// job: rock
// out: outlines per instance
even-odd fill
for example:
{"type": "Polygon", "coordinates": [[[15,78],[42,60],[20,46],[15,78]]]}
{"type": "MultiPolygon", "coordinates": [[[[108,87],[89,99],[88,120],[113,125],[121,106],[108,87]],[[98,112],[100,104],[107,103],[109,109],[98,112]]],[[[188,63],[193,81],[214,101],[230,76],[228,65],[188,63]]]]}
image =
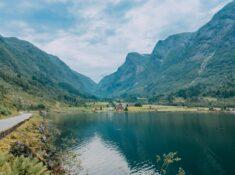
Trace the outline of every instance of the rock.
{"type": "Polygon", "coordinates": [[[11,147],[9,153],[10,153],[15,156],[19,157],[21,156],[28,157],[32,158],[33,156],[32,150],[25,144],[21,142],[18,141],[14,143],[11,147]]]}

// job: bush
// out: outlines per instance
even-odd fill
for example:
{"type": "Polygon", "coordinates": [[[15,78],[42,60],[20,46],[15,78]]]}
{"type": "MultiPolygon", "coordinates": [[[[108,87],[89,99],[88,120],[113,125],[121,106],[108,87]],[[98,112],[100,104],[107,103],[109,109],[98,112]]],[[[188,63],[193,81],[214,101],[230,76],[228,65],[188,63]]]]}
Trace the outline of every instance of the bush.
{"type": "Polygon", "coordinates": [[[18,157],[14,157],[13,155],[9,154],[0,154],[0,169],[1,175],[41,175],[49,175],[50,173],[44,165],[36,159],[34,159],[26,158],[22,156],[18,157]]]}
{"type": "Polygon", "coordinates": [[[0,100],[2,100],[6,97],[5,96],[8,92],[6,88],[2,85],[0,85],[0,100]]]}
{"type": "Polygon", "coordinates": [[[46,106],[44,104],[40,103],[39,104],[33,105],[33,104],[27,107],[27,109],[32,110],[45,110],[46,108],[46,106]]]}
{"type": "Polygon", "coordinates": [[[142,104],[140,103],[135,103],[135,105],[133,106],[138,107],[142,107],[142,104]]]}
{"type": "Polygon", "coordinates": [[[4,116],[9,115],[12,113],[9,111],[9,110],[3,107],[0,107],[0,115],[6,115],[4,116]]]}
{"type": "Polygon", "coordinates": [[[31,157],[32,159],[33,155],[31,149],[23,143],[21,142],[15,142],[11,147],[9,153],[10,153],[15,156],[17,157],[18,155],[18,157],[22,156],[27,157],[31,157]]]}
{"type": "Polygon", "coordinates": [[[46,106],[44,104],[40,103],[41,104],[38,104],[36,108],[40,110],[41,109],[46,109],[46,106]]]}

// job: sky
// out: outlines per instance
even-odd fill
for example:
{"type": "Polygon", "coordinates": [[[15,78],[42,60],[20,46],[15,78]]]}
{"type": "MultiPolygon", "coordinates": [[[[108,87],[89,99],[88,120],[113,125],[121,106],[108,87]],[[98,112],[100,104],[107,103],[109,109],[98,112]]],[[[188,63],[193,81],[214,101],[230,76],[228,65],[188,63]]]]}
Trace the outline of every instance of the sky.
{"type": "Polygon", "coordinates": [[[41,49],[49,53],[57,56],[73,69],[83,74],[88,76],[97,82],[103,77],[117,70],[120,65],[124,63],[127,52],[151,53],[157,41],[164,39],[170,35],[182,32],[193,32],[210,20],[215,13],[232,0],[0,0],[0,35],[11,37],[16,37],[31,42],[41,49]]]}

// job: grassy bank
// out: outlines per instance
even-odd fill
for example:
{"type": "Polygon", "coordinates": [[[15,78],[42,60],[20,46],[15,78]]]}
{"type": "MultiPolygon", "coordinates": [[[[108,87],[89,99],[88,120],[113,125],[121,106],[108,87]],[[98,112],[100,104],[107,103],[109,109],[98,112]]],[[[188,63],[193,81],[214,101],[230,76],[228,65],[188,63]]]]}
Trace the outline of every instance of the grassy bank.
{"type": "Polygon", "coordinates": [[[36,151],[37,152],[42,148],[42,144],[40,141],[41,136],[42,138],[42,133],[39,132],[38,127],[41,125],[42,121],[40,117],[34,115],[31,119],[23,124],[19,127],[13,132],[1,140],[0,141],[0,151],[3,152],[9,152],[12,144],[18,141],[19,141],[28,145],[31,149],[36,151]]]}
{"type": "MultiPolygon", "coordinates": [[[[8,174],[5,168],[6,164],[9,166],[8,169],[15,169],[10,166],[11,162],[13,162],[12,166],[15,164],[13,163],[20,160],[17,159],[23,159],[20,161],[36,162],[35,164],[29,165],[33,169],[37,168],[37,166],[43,170],[41,174],[63,174],[63,171],[60,165],[60,159],[53,144],[53,139],[47,127],[47,122],[43,121],[42,118],[35,114],[31,119],[23,124],[14,131],[1,140],[0,141],[0,169],[2,173],[8,174]],[[1,159],[5,158],[10,160],[5,160],[1,165],[1,159]]],[[[23,168],[22,172],[28,167],[22,167],[26,165],[24,165],[19,163],[19,167],[23,168]]],[[[35,174],[27,172],[29,174],[35,174]]]]}

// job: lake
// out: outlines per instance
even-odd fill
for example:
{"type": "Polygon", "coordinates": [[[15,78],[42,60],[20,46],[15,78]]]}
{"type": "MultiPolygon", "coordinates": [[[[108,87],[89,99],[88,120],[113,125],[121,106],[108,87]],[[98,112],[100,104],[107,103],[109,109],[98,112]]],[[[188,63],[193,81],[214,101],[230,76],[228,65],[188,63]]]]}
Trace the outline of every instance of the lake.
{"type": "Polygon", "coordinates": [[[73,158],[70,167],[74,174],[104,175],[149,174],[157,174],[156,155],[160,155],[171,152],[176,152],[183,159],[169,169],[169,174],[177,174],[178,167],[182,167],[186,172],[186,174],[199,175],[235,175],[235,114],[224,114],[180,113],[171,113],[163,112],[161,113],[147,112],[145,113],[89,113],[91,114],[82,113],[75,115],[68,115],[53,117],[53,121],[62,131],[58,146],[64,149],[67,149],[74,153],[80,161],[80,166],[73,165],[73,158]],[[67,140],[75,140],[66,145],[67,140]]]}

